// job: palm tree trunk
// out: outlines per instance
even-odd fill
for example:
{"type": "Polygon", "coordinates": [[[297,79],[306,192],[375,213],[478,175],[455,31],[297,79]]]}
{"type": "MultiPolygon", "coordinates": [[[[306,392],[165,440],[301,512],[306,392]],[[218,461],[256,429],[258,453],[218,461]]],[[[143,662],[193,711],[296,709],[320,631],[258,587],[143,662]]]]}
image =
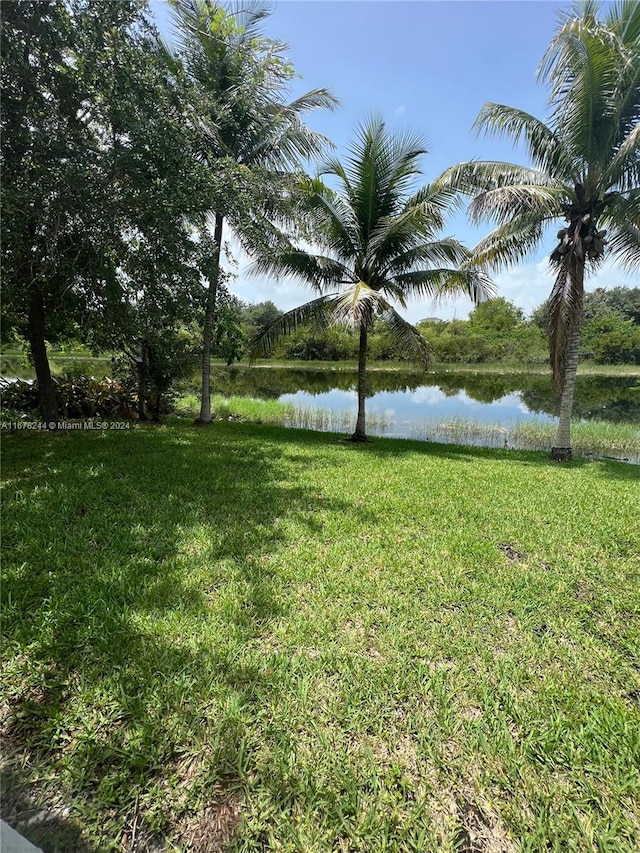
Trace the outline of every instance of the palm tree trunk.
{"type": "Polygon", "coordinates": [[[47,354],[45,338],[45,326],[44,301],[42,293],[35,284],[32,289],[29,306],[28,325],[28,336],[38,385],[40,412],[43,419],[51,430],[57,430],[58,414],[58,407],[47,354]]]}
{"type": "Polygon", "coordinates": [[[211,423],[210,383],[211,371],[210,360],[216,309],[223,227],[224,218],[222,214],[216,213],[215,217],[214,238],[214,252],[208,290],[203,331],[202,374],[201,406],[199,415],[193,425],[200,426],[211,423]]]}
{"type": "Polygon", "coordinates": [[[365,410],[366,388],[367,339],[368,339],[367,325],[363,322],[360,327],[359,351],[358,366],[358,383],[357,387],[358,399],[358,409],[357,420],[355,430],[350,439],[353,442],[363,442],[367,440],[366,435],[365,410]]]}
{"type": "Polygon", "coordinates": [[[576,261],[575,275],[578,283],[579,297],[578,303],[575,307],[576,315],[576,325],[569,337],[565,359],[565,365],[560,407],[558,427],[554,444],[551,450],[551,458],[555,461],[567,461],[572,459],[572,450],[570,432],[572,411],[574,398],[582,328],[584,261],[576,261]]]}

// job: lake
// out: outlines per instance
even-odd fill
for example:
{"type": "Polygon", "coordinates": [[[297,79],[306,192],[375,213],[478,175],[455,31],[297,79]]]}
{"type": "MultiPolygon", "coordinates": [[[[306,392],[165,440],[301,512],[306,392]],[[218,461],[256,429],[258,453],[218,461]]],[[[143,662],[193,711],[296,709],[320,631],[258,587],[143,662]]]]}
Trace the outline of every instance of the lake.
{"type": "MultiPolygon", "coordinates": [[[[474,372],[457,373],[453,371],[424,373],[387,371],[371,371],[368,378],[367,415],[380,424],[385,436],[412,437],[421,432],[426,423],[463,419],[481,423],[513,423],[522,420],[552,422],[557,418],[559,402],[553,391],[550,377],[543,375],[505,375],[474,372]]],[[[228,396],[235,395],[278,400],[302,407],[311,407],[356,414],[356,370],[312,370],[257,366],[251,367],[215,368],[212,373],[212,391],[228,396]]],[[[576,419],[640,423],[640,382],[635,377],[578,376],[574,414],[576,419]]]]}
{"type": "MultiPolygon", "coordinates": [[[[504,374],[449,370],[424,372],[371,370],[368,375],[367,404],[368,430],[372,435],[447,440],[453,425],[461,421],[467,423],[463,437],[458,423],[456,435],[467,443],[499,444],[505,430],[524,420],[552,424],[558,416],[559,401],[553,391],[550,376],[543,374],[504,374]],[[503,426],[490,439],[483,425],[503,426]]],[[[323,369],[236,365],[228,368],[217,366],[212,368],[211,392],[228,396],[243,396],[291,403],[300,412],[321,409],[332,414],[313,426],[348,432],[355,422],[357,373],[355,369],[323,369]]],[[[640,424],[640,379],[627,376],[578,376],[574,412],[574,419],[640,424]]],[[[82,361],[85,371],[103,375],[111,368],[110,360],[82,361]]],[[[3,358],[2,374],[27,377],[33,373],[3,358]]],[[[191,391],[200,383],[197,373],[191,381],[181,383],[184,391],[191,391]]],[[[60,360],[54,366],[61,372],[70,363],[60,360]]],[[[305,425],[303,416],[293,425],[305,425]]]]}

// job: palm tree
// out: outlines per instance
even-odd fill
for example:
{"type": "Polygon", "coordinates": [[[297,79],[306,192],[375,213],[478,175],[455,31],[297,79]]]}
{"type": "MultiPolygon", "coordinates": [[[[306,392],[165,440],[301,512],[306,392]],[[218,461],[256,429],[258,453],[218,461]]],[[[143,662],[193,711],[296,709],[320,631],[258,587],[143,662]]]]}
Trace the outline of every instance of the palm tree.
{"type": "Polygon", "coordinates": [[[404,309],[408,298],[429,298],[465,294],[477,302],[492,295],[492,284],[476,267],[461,268],[469,260],[469,252],[453,238],[435,239],[444,225],[444,215],[455,199],[453,191],[428,184],[411,194],[415,177],[420,174],[419,159],[427,151],[421,137],[410,134],[391,134],[381,119],[373,117],[361,125],[343,163],[331,157],[319,174],[337,177],[341,189],[334,191],[319,178],[308,181],[309,211],[313,230],[323,254],[315,254],[290,244],[285,250],[262,257],[254,265],[254,272],[293,276],[312,286],[320,294],[318,298],[287,313],[260,334],[254,344],[253,355],[269,350],[280,338],[303,323],[346,323],[359,331],[358,386],[358,415],[351,441],[366,441],[365,406],[367,340],[374,318],[381,318],[397,343],[409,355],[424,362],[428,359],[427,344],[418,331],[398,314],[389,300],[394,300],[404,309]],[[325,292],[338,286],[337,292],[325,292]]]}
{"type": "Polygon", "coordinates": [[[286,97],[293,71],[282,55],[288,46],[261,36],[261,23],[270,12],[264,3],[250,2],[224,6],[210,0],[173,0],[173,17],[178,43],[178,56],[194,93],[195,116],[193,122],[201,138],[200,156],[220,178],[221,189],[214,201],[215,209],[210,218],[214,247],[207,272],[208,286],[203,334],[201,410],[196,425],[211,422],[210,399],[210,354],[214,326],[224,222],[230,219],[237,237],[250,239],[250,232],[257,233],[256,220],[266,229],[278,215],[286,219],[286,181],[292,168],[298,167],[300,160],[317,156],[329,142],[326,138],[307,129],[300,119],[306,111],[319,108],[334,108],[337,101],[326,88],[315,89],[287,104],[286,97]]]}
{"type": "Polygon", "coordinates": [[[640,5],[634,0],[625,0],[612,6],[604,23],[597,19],[598,5],[588,1],[564,15],[538,70],[539,79],[550,86],[551,116],[548,125],[517,108],[491,103],[484,104],[475,127],[525,142],[533,167],[494,162],[471,162],[452,167],[443,177],[443,186],[456,188],[473,196],[468,213],[477,222],[492,218],[499,226],[476,246],[475,257],[495,269],[517,263],[539,244],[549,223],[560,218],[565,221],[557,234],[558,242],[549,259],[556,278],[549,299],[549,329],[550,357],[556,389],[561,392],[560,416],[552,457],[559,460],[572,458],[570,427],[580,344],[585,274],[597,270],[607,252],[630,270],[640,265],[640,5]]]}

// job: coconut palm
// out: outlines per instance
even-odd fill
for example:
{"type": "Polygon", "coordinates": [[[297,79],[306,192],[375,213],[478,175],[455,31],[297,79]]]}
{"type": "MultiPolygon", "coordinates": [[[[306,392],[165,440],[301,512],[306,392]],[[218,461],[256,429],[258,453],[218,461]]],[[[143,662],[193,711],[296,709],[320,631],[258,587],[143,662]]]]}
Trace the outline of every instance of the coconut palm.
{"type": "Polygon", "coordinates": [[[470,253],[453,238],[436,239],[444,224],[444,215],[455,200],[453,191],[428,184],[411,193],[416,176],[420,174],[419,161],[427,149],[418,135],[389,133],[381,119],[373,117],[360,126],[344,162],[331,157],[319,173],[337,178],[339,190],[330,189],[319,177],[308,182],[309,214],[321,255],[292,245],[263,257],[254,264],[254,272],[292,276],[310,285],[320,294],[317,299],[288,312],[262,332],[254,342],[253,356],[269,350],[280,338],[304,323],[346,323],[359,331],[358,389],[358,415],[352,441],[366,441],[365,400],[368,335],[375,317],[383,321],[396,342],[409,355],[424,362],[428,359],[427,343],[412,325],[403,319],[390,303],[393,299],[404,309],[408,298],[428,298],[465,294],[477,302],[491,296],[493,286],[483,273],[474,267],[464,268],[470,253]]]}
{"type": "Polygon", "coordinates": [[[293,70],[282,56],[288,45],[261,36],[261,25],[269,13],[268,7],[260,2],[237,3],[223,6],[210,0],[173,0],[173,16],[178,56],[194,93],[194,124],[201,140],[201,155],[220,179],[220,190],[213,202],[214,211],[210,217],[214,248],[207,271],[208,287],[203,337],[201,410],[196,424],[210,423],[210,360],[224,223],[229,220],[241,241],[269,225],[271,221],[286,209],[285,175],[302,160],[317,156],[329,142],[326,138],[309,130],[300,117],[311,109],[335,107],[337,101],[326,88],[315,89],[287,104],[286,97],[293,70]],[[268,220],[255,224],[266,216],[268,220]]]}
{"type": "Polygon", "coordinates": [[[598,4],[587,2],[564,15],[537,74],[550,88],[550,119],[548,124],[514,107],[485,103],[476,122],[477,128],[526,142],[532,168],[497,162],[471,162],[452,167],[443,177],[443,185],[460,189],[474,197],[468,210],[473,221],[495,220],[499,226],[476,246],[476,259],[496,269],[519,262],[540,243],[548,224],[563,219],[550,260],[556,278],[549,299],[549,334],[551,362],[556,389],[562,392],[559,423],[552,455],[557,460],[572,458],[570,427],[580,343],[585,274],[596,270],[607,253],[629,269],[640,266],[640,5],[634,0],[626,0],[612,6],[604,23],[598,20],[598,4]]]}

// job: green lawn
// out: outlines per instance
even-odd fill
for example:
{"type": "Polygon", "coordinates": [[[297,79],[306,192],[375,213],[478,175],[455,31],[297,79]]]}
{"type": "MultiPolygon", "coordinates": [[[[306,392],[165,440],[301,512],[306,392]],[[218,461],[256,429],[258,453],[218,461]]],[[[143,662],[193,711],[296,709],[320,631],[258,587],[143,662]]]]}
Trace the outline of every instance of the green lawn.
{"type": "Polygon", "coordinates": [[[640,468],[617,463],[576,461],[560,468],[541,453],[486,450],[379,439],[358,447],[331,435],[223,421],[206,430],[177,425],[103,433],[4,435],[3,565],[4,653],[2,720],[5,773],[4,815],[47,851],[218,851],[227,839],[232,851],[478,853],[522,851],[638,851],[640,845],[640,468]]]}

